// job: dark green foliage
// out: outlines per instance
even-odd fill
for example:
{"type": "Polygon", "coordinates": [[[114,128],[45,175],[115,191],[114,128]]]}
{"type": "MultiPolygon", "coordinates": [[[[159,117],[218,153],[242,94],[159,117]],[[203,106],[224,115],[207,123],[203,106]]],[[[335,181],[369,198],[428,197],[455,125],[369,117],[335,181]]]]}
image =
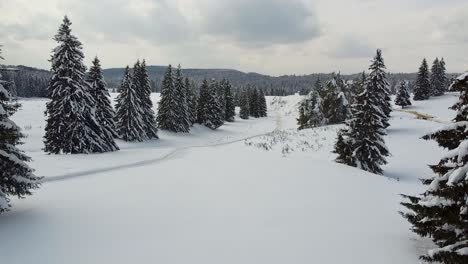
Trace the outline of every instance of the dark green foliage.
{"type": "Polygon", "coordinates": [[[258,104],[259,116],[262,117],[266,117],[267,115],[267,105],[265,95],[263,91],[264,90],[260,90],[258,96],[258,104]]]}
{"type": "Polygon", "coordinates": [[[223,84],[224,96],[224,102],[225,112],[224,110],[225,121],[229,122],[233,122],[235,117],[235,106],[234,99],[232,93],[232,87],[229,81],[225,80],[223,84]]]}
{"type": "Polygon", "coordinates": [[[431,70],[430,80],[431,88],[431,95],[435,96],[439,96],[444,94],[446,90],[447,86],[447,80],[445,70],[445,62],[436,58],[433,63],[431,70]]]}
{"type": "Polygon", "coordinates": [[[118,149],[112,136],[104,131],[101,126],[97,121],[94,115],[96,103],[90,92],[90,85],[84,80],[85,74],[85,67],[83,63],[82,43],[71,33],[71,22],[66,16],[54,39],[60,44],[53,50],[53,54],[51,60],[52,65],[51,70],[53,74],[48,87],[48,96],[50,100],[46,105],[47,123],[45,128],[46,132],[44,137],[45,151],[51,153],[57,154],[62,153],[90,153],[114,151],[118,149]]]}
{"type": "Polygon", "coordinates": [[[333,79],[327,82],[323,92],[324,96],[322,99],[320,106],[320,109],[324,116],[327,124],[337,124],[342,123],[348,118],[350,114],[349,107],[347,100],[344,93],[338,85],[339,78],[335,75],[333,79]]]}
{"type": "Polygon", "coordinates": [[[249,94],[248,90],[244,89],[240,92],[240,118],[243,119],[249,119],[250,113],[250,107],[249,102],[250,102],[249,98],[249,94]]]}
{"type": "Polygon", "coordinates": [[[324,117],[321,111],[321,100],[319,95],[317,91],[313,89],[300,104],[299,109],[299,117],[297,120],[299,130],[309,128],[316,127],[324,124],[324,117]]]}
{"type": "Polygon", "coordinates": [[[197,113],[198,95],[196,87],[196,85],[187,78],[185,78],[185,87],[187,96],[188,112],[190,122],[191,126],[197,122],[197,113]]]}
{"type": "Polygon", "coordinates": [[[89,70],[86,81],[90,84],[91,91],[91,96],[95,99],[96,103],[95,117],[98,122],[101,126],[104,132],[109,134],[116,139],[118,136],[115,126],[115,113],[113,108],[111,104],[110,96],[108,90],[107,85],[102,74],[102,70],[99,59],[95,57],[92,63],[93,64],[89,70]]]}
{"type": "Polygon", "coordinates": [[[221,126],[224,122],[224,117],[222,109],[218,99],[217,91],[217,87],[214,81],[210,83],[205,79],[202,84],[200,88],[200,92],[198,104],[198,123],[202,124],[212,129],[215,129],[221,126]]]}
{"type": "Polygon", "coordinates": [[[147,139],[158,139],[157,131],[157,127],[156,123],[155,114],[153,110],[153,104],[151,98],[151,87],[145,60],[143,60],[142,63],[137,62],[134,67],[133,78],[138,97],[141,104],[139,108],[141,109],[142,123],[143,128],[145,133],[144,137],[147,139]]]}
{"type": "Polygon", "coordinates": [[[407,81],[404,80],[400,82],[400,83],[395,101],[395,105],[401,106],[403,108],[407,106],[411,105],[410,93],[408,88],[408,84],[407,81]]]}
{"type": "Polygon", "coordinates": [[[258,90],[255,88],[250,88],[248,97],[249,99],[249,104],[250,116],[257,118],[260,117],[258,99],[258,90]]]}
{"type": "Polygon", "coordinates": [[[377,49],[376,55],[373,60],[369,68],[371,72],[366,80],[366,86],[375,93],[376,105],[381,109],[382,123],[384,128],[387,128],[389,126],[389,122],[390,114],[392,110],[390,92],[385,71],[386,67],[383,59],[381,50],[377,49]]]}
{"type": "Polygon", "coordinates": [[[424,184],[428,185],[428,190],[419,196],[403,195],[409,201],[401,203],[410,211],[401,213],[413,226],[411,230],[421,236],[431,238],[438,248],[429,251],[427,255],[421,256],[423,260],[430,262],[437,262],[449,264],[461,264],[468,263],[468,178],[466,174],[468,166],[468,154],[467,150],[468,144],[468,75],[458,78],[451,87],[460,92],[460,100],[451,108],[458,111],[453,123],[423,137],[427,140],[435,140],[440,146],[449,150],[443,157],[438,164],[430,166],[436,175],[431,179],[422,180],[424,184]]]}
{"type": "Polygon", "coordinates": [[[135,85],[133,81],[133,76],[131,75],[129,67],[127,66],[119,91],[120,93],[116,99],[116,126],[117,132],[120,138],[126,141],[142,141],[146,139],[145,126],[144,128],[141,107],[142,104],[135,85]]]}
{"type": "MultiPolygon", "coordinates": [[[[25,136],[21,133],[20,128],[9,118],[19,109],[20,105],[12,101],[11,94],[2,86],[5,82],[1,80],[1,73],[0,76],[0,213],[10,210],[11,205],[9,196],[14,196],[21,198],[32,194],[32,190],[39,187],[39,177],[34,176],[33,171],[26,163],[31,159],[16,147],[22,143],[21,141],[25,136]]],[[[0,48],[0,59],[2,59],[1,54],[0,48]]]]}
{"type": "Polygon", "coordinates": [[[419,69],[416,82],[413,91],[413,100],[426,100],[430,97],[431,93],[431,88],[429,76],[429,72],[427,62],[424,58],[419,69]]]}
{"type": "Polygon", "coordinates": [[[353,150],[354,145],[351,138],[349,137],[348,130],[346,129],[342,129],[338,131],[338,135],[337,140],[334,147],[334,153],[338,154],[337,158],[335,160],[336,162],[344,164],[351,166],[356,166],[353,154],[354,148],[353,150]]]}

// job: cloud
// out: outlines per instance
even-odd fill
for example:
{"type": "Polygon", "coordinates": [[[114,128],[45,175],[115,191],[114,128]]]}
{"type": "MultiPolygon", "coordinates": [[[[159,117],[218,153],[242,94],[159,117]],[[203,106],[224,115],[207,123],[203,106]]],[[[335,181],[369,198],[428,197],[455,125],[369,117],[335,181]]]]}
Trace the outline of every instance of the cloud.
{"type": "Polygon", "coordinates": [[[329,41],[329,46],[325,49],[325,54],[334,58],[341,59],[366,58],[370,58],[376,50],[371,46],[355,37],[350,36],[337,37],[334,41],[329,41]]]}
{"type": "Polygon", "coordinates": [[[269,46],[277,44],[285,44],[303,42],[317,37],[320,33],[320,31],[317,17],[313,11],[301,1],[295,0],[237,0],[235,1],[213,1],[203,7],[203,16],[201,24],[201,30],[206,34],[214,36],[221,36],[244,46],[269,46]]]}

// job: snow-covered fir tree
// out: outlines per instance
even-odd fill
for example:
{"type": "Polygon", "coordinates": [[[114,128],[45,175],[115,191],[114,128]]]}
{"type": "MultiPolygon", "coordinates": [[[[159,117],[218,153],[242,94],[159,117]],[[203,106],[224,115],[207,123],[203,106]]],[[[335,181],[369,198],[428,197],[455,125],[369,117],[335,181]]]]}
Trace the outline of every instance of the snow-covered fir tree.
{"type": "Polygon", "coordinates": [[[258,98],[258,91],[256,88],[253,88],[249,89],[249,104],[250,116],[257,118],[260,117],[259,111],[258,98]]]}
{"type": "Polygon", "coordinates": [[[431,87],[430,83],[428,65],[426,59],[423,59],[423,60],[419,69],[413,91],[413,100],[425,100],[429,98],[431,94],[431,87]]]}
{"type": "Polygon", "coordinates": [[[371,86],[367,88],[376,93],[376,99],[379,101],[375,104],[381,109],[382,115],[382,122],[385,129],[389,126],[389,120],[392,109],[389,85],[387,79],[385,70],[386,68],[382,54],[381,50],[377,48],[376,54],[372,61],[372,63],[369,68],[370,72],[366,80],[366,86],[371,86]]]}
{"type": "Polygon", "coordinates": [[[96,103],[91,94],[91,89],[89,85],[85,80],[85,67],[83,63],[82,43],[71,33],[71,22],[65,15],[63,22],[54,38],[59,44],[53,51],[51,59],[52,67],[51,66],[52,77],[49,83],[48,90],[48,96],[50,100],[46,105],[47,123],[45,128],[46,132],[44,137],[45,151],[51,153],[57,154],[62,153],[88,153],[105,152],[118,150],[113,138],[110,134],[105,132],[95,117],[96,103]]]}
{"type": "Polygon", "coordinates": [[[325,118],[325,123],[330,124],[335,124],[342,123],[348,118],[350,114],[349,105],[346,97],[343,91],[339,87],[337,83],[337,75],[334,75],[333,79],[327,82],[323,92],[324,96],[320,104],[321,110],[325,118]]]}
{"type": "Polygon", "coordinates": [[[225,87],[227,84],[227,79],[223,79],[219,82],[212,80],[212,84],[216,86],[215,87],[217,92],[218,101],[221,107],[222,111],[222,115],[225,116],[226,106],[225,91],[225,87]]]}
{"type": "Polygon", "coordinates": [[[240,112],[239,114],[241,119],[249,119],[250,114],[250,110],[249,101],[250,103],[249,96],[249,91],[246,89],[242,89],[242,90],[240,93],[239,106],[240,104],[240,112]]]}
{"type": "Polygon", "coordinates": [[[267,107],[266,98],[264,93],[262,89],[259,90],[258,99],[259,116],[262,117],[266,117],[267,115],[267,107]]]}
{"type": "Polygon", "coordinates": [[[321,111],[321,99],[318,92],[315,88],[302,100],[299,106],[299,116],[297,120],[299,130],[309,128],[320,126],[324,124],[324,117],[321,111]]]}
{"type": "MultiPolygon", "coordinates": [[[[21,132],[21,130],[10,118],[12,114],[16,112],[20,105],[12,100],[10,93],[4,88],[1,73],[0,74],[0,213],[10,210],[11,205],[9,196],[14,196],[21,198],[32,194],[32,190],[38,188],[40,178],[35,176],[32,169],[26,164],[31,159],[16,147],[22,143],[21,141],[24,136],[21,132]]],[[[1,56],[1,45],[0,48],[0,59],[4,59],[1,56]]]]}
{"type": "Polygon", "coordinates": [[[400,107],[405,108],[407,106],[411,105],[411,101],[409,89],[408,84],[409,83],[405,80],[400,81],[400,82],[396,97],[395,101],[395,105],[402,106],[400,107]]]}
{"type": "Polygon", "coordinates": [[[356,96],[355,103],[352,107],[352,118],[347,121],[347,127],[339,132],[338,136],[338,140],[335,146],[335,151],[338,155],[337,162],[346,164],[350,166],[354,166],[373,173],[382,174],[381,166],[387,163],[385,157],[390,155],[383,138],[386,135],[385,130],[384,120],[386,116],[382,108],[382,86],[384,82],[379,82],[376,80],[382,80],[382,72],[381,72],[383,61],[381,61],[381,56],[376,55],[370,67],[371,71],[368,77],[361,93],[356,96]]]}
{"type": "Polygon", "coordinates": [[[431,68],[430,83],[431,87],[431,95],[435,96],[439,96],[444,94],[445,92],[447,83],[445,69],[445,62],[436,58],[433,63],[432,67],[431,68]]]}
{"type": "Polygon", "coordinates": [[[224,98],[225,108],[224,115],[225,121],[229,122],[233,122],[235,117],[235,105],[234,98],[232,94],[232,87],[229,81],[227,79],[224,83],[224,98]]]}
{"type": "Polygon", "coordinates": [[[190,131],[191,123],[190,118],[189,107],[187,97],[187,91],[185,87],[185,82],[180,65],[179,64],[175,72],[174,79],[174,88],[175,100],[176,104],[172,106],[177,109],[174,109],[179,115],[178,125],[174,131],[177,132],[182,132],[187,133],[190,131]]]}
{"type": "Polygon", "coordinates": [[[192,125],[196,123],[197,121],[197,112],[198,96],[197,92],[196,85],[192,82],[186,77],[184,83],[185,91],[186,89],[187,99],[188,111],[190,123],[192,125]]]}
{"type": "Polygon", "coordinates": [[[159,128],[175,132],[189,132],[190,126],[191,126],[189,118],[184,82],[181,71],[180,66],[177,69],[174,74],[171,65],[169,65],[166,71],[162,84],[161,93],[161,97],[158,108],[158,114],[157,119],[159,128]]]}
{"type": "Polygon", "coordinates": [[[110,95],[108,90],[107,85],[104,79],[100,62],[99,57],[95,57],[89,70],[86,79],[89,84],[91,88],[90,92],[96,103],[95,117],[98,122],[101,126],[104,132],[110,134],[111,137],[117,138],[118,136],[115,126],[115,113],[113,108],[111,104],[110,95]]]}
{"type": "Polygon", "coordinates": [[[153,104],[151,98],[151,87],[145,60],[143,60],[140,64],[139,60],[135,65],[133,71],[133,78],[138,97],[141,104],[139,108],[141,109],[142,123],[145,133],[144,137],[147,139],[158,139],[157,131],[158,133],[156,122],[155,114],[153,110],[153,104]]]}
{"type": "Polygon", "coordinates": [[[446,92],[447,91],[450,84],[446,73],[446,64],[444,59],[443,56],[439,62],[440,68],[440,75],[441,81],[440,81],[442,85],[440,88],[441,88],[441,91],[439,91],[439,94],[442,94],[446,92]]]}
{"type": "Polygon", "coordinates": [[[143,126],[143,121],[140,97],[138,96],[138,92],[133,81],[133,77],[128,66],[127,65],[119,90],[119,94],[116,99],[116,129],[120,139],[127,141],[142,141],[147,139],[144,124],[143,126]]]}
{"type": "Polygon", "coordinates": [[[428,185],[427,191],[418,196],[404,195],[409,201],[401,203],[411,211],[401,214],[413,225],[412,231],[423,237],[428,237],[436,244],[437,248],[429,250],[427,254],[421,257],[424,261],[451,264],[461,264],[468,263],[468,152],[468,73],[458,77],[452,86],[455,90],[460,91],[459,101],[451,108],[457,112],[454,122],[422,138],[435,140],[440,146],[449,150],[441,159],[439,163],[430,167],[436,175],[429,179],[422,180],[424,184],[428,185]]]}
{"type": "Polygon", "coordinates": [[[224,122],[224,117],[222,109],[218,99],[217,91],[217,87],[214,81],[210,83],[205,79],[202,83],[200,88],[200,92],[198,106],[198,123],[202,124],[212,129],[215,129],[221,126],[224,122]]]}

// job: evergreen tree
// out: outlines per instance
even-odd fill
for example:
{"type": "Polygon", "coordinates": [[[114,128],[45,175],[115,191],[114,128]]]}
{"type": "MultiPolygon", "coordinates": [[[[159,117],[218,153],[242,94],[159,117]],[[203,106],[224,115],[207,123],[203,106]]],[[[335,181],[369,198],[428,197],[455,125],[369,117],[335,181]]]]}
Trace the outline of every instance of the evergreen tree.
{"type": "Polygon", "coordinates": [[[439,62],[438,58],[436,58],[433,63],[431,70],[430,80],[431,88],[431,95],[436,96],[444,95],[447,84],[447,80],[445,70],[445,63],[442,58],[439,62]]]}
{"type": "Polygon", "coordinates": [[[430,250],[427,255],[421,256],[424,261],[452,264],[461,264],[468,263],[468,179],[467,175],[468,161],[468,154],[467,150],[468,142],[468,75],[461,75],[452,86],[460,92],[460,99],[451,109],[458,111],[453,123],[423,137],[427,140],[435,140],[442,147],[449,149],[448,153],[444,155],[438,164],[430,166],[436,175],[431,179],[426,179],[422,182],[430,187],[421,196],[412,196],[402,195],[410,201],[401,203],[411,211],[401,214],[413,225],[412,231],[423,237],[430,237],[438,248],[430,250]]]}
{"type": "Polygon", "coordinates": [[[258,96],[258,100],[259,116],[262,117],[266,117],[267,115],[267,105],[265,95],[263,91],[263,90],[260,89],[258,96]]]}
{"type": "Polygon", "coordinates": [[[195,124],[197,121],[197,110],[198,98],[197,94],[196,87],[193,83],[192,84],[188,78],[185,78],[185,83],[184,85],[186,90],[187,98],[188,110],[189,114],[189,118],[191,125],[195,124]]]}
{"type": "Polygon", "coordinates": [[[413,94],[413,99],[416,100],[425,100],[429,98],[431,94],[431,92],[428,67],[426,59],[423,59],[417,75],[415,86],[413,90],[414,96],[413,94]]]}
{"type": "Polygon", "coordinates": [[[225,90],[225,86],[227,86],[227,81],[226,79],[222,79],[221,82],[218,82],[213,79],[212,82],[213,86],[214,85],[217,92],[218,101],[221,107],[222,111],[222,115],[225,116],[226,108],[225,90]]]}
{"type": "Polygon", "coordinates": [[[116,131],[114,119],[115,117],[115,113],[113,108],[111,104],[110,96],[108,90],[107,85],[104,79],[99,59],[95,57],[87,75],[87,81],[91,88],[91,96],[95,99],[96,103],[95,117],[105,133],[109,134],[109,136],[117,139],[118,135],[116,131]]]}
{"type": "MultiPolygon", "coordinates": [[[[16,112],[20,105],[12,101],[11,94],[2,86],[5,82],[1,80],[2,77],[0,73],[0,213],[10,210],[11,205],[9,196],[16,196],[23,199],[26,195],[31,195],[33,189],[39,188],[39,182],[40,178],[35,176],[32,169],[26,163],[31,159],[16,147],[21,144],[21,140],[25,136],[21,133],[21,129],[9,118],[16,112]]],[[[1,45],[0,48],[0,59],[4,59],[1,56],[1,45]]]]}
{"type": "Polygon", "coordinates": [[[218,100],[217,91],[217,87],[214,81],[210,85],[205,78],[200,89],[200,93],[198,105],[198,122],[212,129],[215,129],[221,126],[223,123],[224,118],[222,109],[220,104],[218,100]]]}
{"type": "Polygon", "coordinates": [[[144,137],[147,139],[158,139],[157,131],[158,132],[156,123],[155,114],[153,110],[153,104],[151,98],[151,86],[146,66],[145,60],[143,60],[141,64],[138,60],[136,64],[135,64],[133,73],[135,86],[139,100],[141,104],[139,108],[141,109],[142,123],[143,128],[145,133],[144,137]]]}
{"type": "Polygon", "coordinates": [[[258,92],[256,88],[253,88],[249,89],[249,104],[250,116],[257,118],[260,117],[259,113],[258,96],[258,92]]]}
{"type": "Polygon", "coordinates": [[[314,88],[301,102],[299,108],[299,118],[297,119],[298,125],[298,130],[309,128],[316,127],[324,124],[324,117],[321,111],[321,99],[317,91],[314,88]]]}
{"type": "Polygon", "coordinates": [[[243,119],[249,119],[250,113],[250,108],[249,101],[250,103],[249,97],[249,93],[247,89],[243,89],[240,93],[240,118],[243,119]]]}
{"type": "Polygon", "coordinates": [[[129,67],[127,66],[119,89],[120,93],[116,99],[116,128],[120,138],[126,141],[142,141],[147,139],[143,122],[141,105],[142,105],[135,85],[133,81],[133,76],[131,75],[129,67]]]}
{"type": "Polygon", "coordinates": [[[366,81],[363,92],[357,95],[355,99],[355,103],[352,108],[352,118],[347,121],[347,129],[339,132],[337,144],[335,146],[335,151],[338,155],[337,162],[343,163],[350,166],[354,166],[373,173],[382,174],[381,166],[387,163],[385,157],[389,155],[388,149],[386,147],[383,138],[385,134],[385,125],[383,121],[386,117],[382,105],[382,88],[385,84],[382,72],[383,61],[378,51],[374,58],[370,67],[371,71],[366,81]],[[350,156],[350,148],[353,152],[350,156]]]}
{"type": "Polygon", "coordinates": [[[187,99],[187,92],[180,64],[176,70],[174,79],[175,99],[176,104],[172,107],[175,107],[177,112],[179,115],[178,125],[176,130],[173,131],[177,132],[181,132],[188,133],[190,129],[191,125],[189,107],[187,99]]]}
{"type": "Polygon", "coordinates": [[[227,81],[224,84],[224,92],[225,112],[225,121],[229,122],[233,122],[235,117],[235,106],[234,99],[232,93],[232,87],[229,81],[225,80],[227,81]]]}
{"type": "Polygon", "coordinates": [[[335,124],[342,123],[349,117],[350,113],[348,102],[344,94],[338,86],[337,81],[337,76],[335,75],[332,80],[328,81],[325,87],[323,92],[324,96],[320,105],[321,111],[325,118],[325,123],[331,124],[335,124]]]}
{"type": "Polygon", "coordinates": [[[390,114],[392,110],[390,92],[385,71],[386,67],[383,59],[381,50],[377,48],[376,54],[369,68],[371,72],[367,78],[366,86],[372,86],[367,89],[369,89],[376,93],[376,98],[378,101],[376,105],[381,109],[382,115],[382,123],[384,128],[387,128],[389,126],[389,122],[390,114]]]}
{"type": "Polygon", "coordinates": [[[65,15],[63,22],[54,38],[59,44],[53,51],[51,60],[52,64],[51,72],[53,74],[48,87],[48,94],[50,101],[46,104],[47,123],[45,128],[46,132],[44,137],[45,151],[51,153],[90,153],[114,151],[118,149],[111,135],[105,132],[101,126],[95,118],[96,102],[91,95],[89,85],[85,80],[85,67],[83,63],[82,43],[71,33],[71,22],[65,15]]]}
{"type": "Polygon", "coordinates": [[[314,90],[319,94],[317,95],[321,98],[324,98],[326,95],[325,90],[324,88],[321,80],[318,76],[314,84],[314,90]]]}
{"type": "Polygon", "coordinates": [[[400,83],[395,101],[395,105],[401,106],[403,108],[407,106],[411,105],[410,93],[409,92],[408,85],[407,81],[403,80],[400,83]]]}
{"type": "Polygon", "coordinates": [[[182,74],[179,66],[174,75],[171,67],[173,66],[169,65],[165,74],[162,85],[161,98],[159,103],[158,114],[157,118],[159,127],[162,129],[177,132],[188,132],[190,128],[190,122],[188,112],[188,107],[186,99],[185,90],[182,74]]]}

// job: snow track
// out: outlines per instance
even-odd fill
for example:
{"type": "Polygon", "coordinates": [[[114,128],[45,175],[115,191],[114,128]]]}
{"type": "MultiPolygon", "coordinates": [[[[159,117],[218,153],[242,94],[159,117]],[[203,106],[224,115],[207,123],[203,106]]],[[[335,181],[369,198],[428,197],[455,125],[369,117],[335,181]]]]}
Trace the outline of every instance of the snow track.
{"type": "Polygon", "coordinates": [[[215,147],[232,144],[259,137],[267,135],[277,130],[281,129],[282,125],[281,119],[281,115],[278,114],[276,117],[276,126],[274,130],[269,132],[254,135],[233,140],[229,141],[199,145],[189,146],[177,148],[172,150],[160,157],[152,159],[144,160],[126,164],[115,166],[94,169],[60,175],[56,176],[48,177],[43,177],[42,183],[51,182],[61,181],[75,178],[85,176],[108,172],[117,171],[117,170],[133,168],[156,164],[169,160],[179,154],[189,150],[203,148],[208,148],[215,147]]]}

